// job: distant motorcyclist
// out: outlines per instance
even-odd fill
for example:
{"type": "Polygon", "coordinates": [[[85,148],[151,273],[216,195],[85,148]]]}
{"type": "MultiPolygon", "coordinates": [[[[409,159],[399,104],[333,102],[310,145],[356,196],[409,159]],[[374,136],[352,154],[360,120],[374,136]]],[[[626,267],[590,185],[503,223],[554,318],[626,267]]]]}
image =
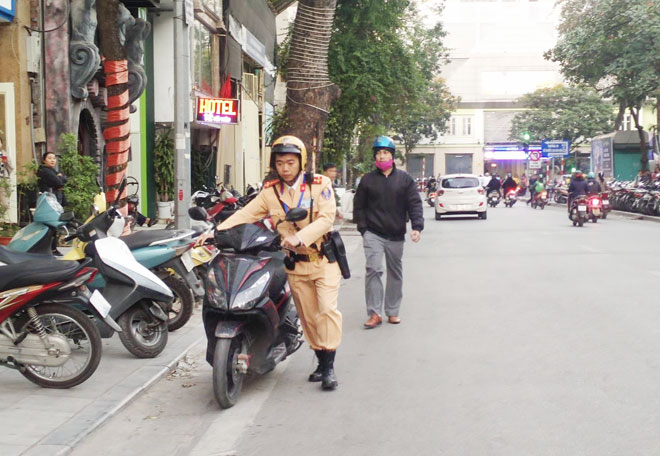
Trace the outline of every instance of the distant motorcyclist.
{"type": "Polygon", "coordinates": [[[589,172],[588,175],[587,184],[588,190],[588,194],[599,194],[602,192],[602,188],[600,184],[596,179],[595,173],[593,172],[589,172]]]}
{"type": "Polygon", "coordinates": [[[534,174],[530,177],[528,186],[530,193],[530,198],[526,203],[528,206],[532,200],[533,202],[536,192],[535,187],[538,180],[538,178],[536,174],[534,174]]]}
{"type": "Polygon", "coordinates": [[[571,180],[568,190],[568,206],[569,218],[573,200],[578,196],[583,195],[588,195],[589,191],[588,185],[584,178],[583,173],[578,171],[575,175],[571,180]]]}
{"type": "Polygon", "coordinates": [[[502,184],[502,188],[505,196],[511,189],[515,189],[518,185],[513,178],[511,174],[512,173],[507,173],[507,176],[505,180],[502,184]]]}
{"type": "Polygon", "coordinates": [[[486,187],[486,193],[487,195],[494,191],[496,191],[501,198],[501,191],[500,193],[501,184],[500,180],[494,175],[493,175],[488,183],[486,187]]]}

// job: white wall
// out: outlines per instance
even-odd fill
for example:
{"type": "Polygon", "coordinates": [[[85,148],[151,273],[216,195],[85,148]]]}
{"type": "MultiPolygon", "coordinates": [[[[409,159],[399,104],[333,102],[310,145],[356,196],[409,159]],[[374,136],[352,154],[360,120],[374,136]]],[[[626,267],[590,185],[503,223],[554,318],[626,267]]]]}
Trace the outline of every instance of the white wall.
{"type": "Polygon", "coordinates": [[[174,122],[174,50],[173,27],[173,12],[163,12],[153,18],[153,28],[154,58],[155,63],[154,74],[154,118],[155,122],[174,122]]]}

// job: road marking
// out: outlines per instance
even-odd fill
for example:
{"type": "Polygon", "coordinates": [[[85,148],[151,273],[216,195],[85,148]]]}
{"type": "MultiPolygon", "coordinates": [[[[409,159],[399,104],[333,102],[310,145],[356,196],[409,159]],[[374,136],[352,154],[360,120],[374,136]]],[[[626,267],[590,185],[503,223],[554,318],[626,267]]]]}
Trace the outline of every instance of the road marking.
{"type": "Polygon", "coordinates": [[[243,393],[237,405],[229,409],[222,410],[218,418],[213,421],[190,453],[190,456],[233,456],[237,454],[237,446],[244,432],[249,429],[263,405],[270,396],[280,377],[287,368],[289,360],[285,360],[276,367],[275,371],[261,378],[258,385],[251,385],[250,396],[243,393]]]}
{"type": "Polygon", "coordinates": [[[581,244],[581,248],[586,251],[592,253],[601,253],[601,251],[600,250],[590,246],[582,245],[581,244]]]}

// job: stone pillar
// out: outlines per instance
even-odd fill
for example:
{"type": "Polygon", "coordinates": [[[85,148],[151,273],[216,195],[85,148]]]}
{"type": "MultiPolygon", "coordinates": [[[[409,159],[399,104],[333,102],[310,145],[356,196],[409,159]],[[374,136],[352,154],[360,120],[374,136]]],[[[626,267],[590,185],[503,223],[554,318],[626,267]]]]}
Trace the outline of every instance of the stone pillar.
{"type": "Polygon", "coordinates": [[[66,3],[70,0],[45,0],[44,29],[50,30],[64,23],[59,29],[45,34],[45,86],[47,141],[47,151],[56,151],[60,135],[71,131],[71,102],[69,60],[69,45],[67,9],[66,3]]]}

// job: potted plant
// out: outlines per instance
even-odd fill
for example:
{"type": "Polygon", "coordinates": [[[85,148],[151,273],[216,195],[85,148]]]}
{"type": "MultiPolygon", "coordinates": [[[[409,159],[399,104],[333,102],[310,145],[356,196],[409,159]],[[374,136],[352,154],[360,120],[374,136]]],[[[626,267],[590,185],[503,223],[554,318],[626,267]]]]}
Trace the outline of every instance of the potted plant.
{"type": "Polygon", "coordinates": [[[172,128],[165,128],[156,133],[154,149],[154,179],[157,187],[158,201],[158,217],[161,219],[170,219],[173,217],[174,195],[174,142],[172,138],[172,128]]]}

